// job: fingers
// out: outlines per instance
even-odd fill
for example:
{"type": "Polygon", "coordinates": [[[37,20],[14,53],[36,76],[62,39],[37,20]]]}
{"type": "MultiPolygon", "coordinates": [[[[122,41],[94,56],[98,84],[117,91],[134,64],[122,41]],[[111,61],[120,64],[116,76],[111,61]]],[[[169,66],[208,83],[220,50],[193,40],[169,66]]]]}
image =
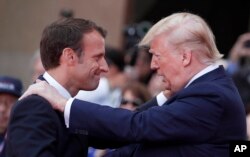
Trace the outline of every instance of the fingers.
{"type": "Polygon", "coordinates": [[[171,91],[172,90],[165,90],[164,92],[163,90],[163,95],[164,93],[165,97],[169,99],[173,94],[171,91]]]}
{"type": "Polygon", "coordinates": [[[31,95],[30,90],[32,90],[31,87],[32,89],[31,85],[32,86],[31,84],[29,87],[22,95],[18,100],[20,100],[30,95],[31,95]]]}
{"type": "Polygon", "coordinates": [[[34,94],[38,94],[38,92],[43,93],[41,92],[45,92],[46,86],[47,85],[48,85],[46,81],[42,81],[38,79],[37,79],[35,84],[30,85],[29,87],[18,100],[20,100],[30,95],[34,94]]]}
{"type": "MultiPolygon", "coordinates": [[[[35,82],[38,83],[43,81],[39,79],[38,79],[37,78],[35,82]]],[[[44,80],[44,82],[45,82],[45,81],[44,80]]]]}

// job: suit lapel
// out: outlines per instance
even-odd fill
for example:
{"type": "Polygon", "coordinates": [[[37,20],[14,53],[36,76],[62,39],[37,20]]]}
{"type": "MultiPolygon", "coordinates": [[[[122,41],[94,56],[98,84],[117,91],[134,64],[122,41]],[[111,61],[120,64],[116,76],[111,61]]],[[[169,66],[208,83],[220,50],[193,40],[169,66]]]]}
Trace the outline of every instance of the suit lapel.
{"type": "Polygon", "coordinates": [[[46,81],[47,82],[43,76],[44,75],[40,75],[38,78],[39,80],[46,81]]]}
{"type": "Polygon", "coordinates": [[[224,66],[218,66],[220,67],[216,69],[211,71],[204,75],[198,78],[192,82],[189,86],[193,86],[191,85],[201,82],[207,81],[211,81],[215,80],[219,78],[225,77],[227,75],[223,67],[224,66]]]}

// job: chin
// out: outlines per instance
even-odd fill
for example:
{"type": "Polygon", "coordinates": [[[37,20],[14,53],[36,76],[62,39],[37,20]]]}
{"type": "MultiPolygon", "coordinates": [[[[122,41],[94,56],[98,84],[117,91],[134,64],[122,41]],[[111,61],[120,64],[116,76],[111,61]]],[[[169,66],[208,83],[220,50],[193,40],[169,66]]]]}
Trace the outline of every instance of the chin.
{"type": "Polygon", "coordinates": [[[86,88],[83,90],[91,91],[97,89],[97,88],[99,84],[100,83],[93,85],[86,88]]]}

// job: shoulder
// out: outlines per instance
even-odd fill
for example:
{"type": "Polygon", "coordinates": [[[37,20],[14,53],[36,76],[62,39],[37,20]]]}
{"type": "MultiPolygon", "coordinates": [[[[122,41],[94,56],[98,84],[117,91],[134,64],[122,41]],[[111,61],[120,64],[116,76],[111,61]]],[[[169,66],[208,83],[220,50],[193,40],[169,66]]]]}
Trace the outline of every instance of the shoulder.
{"type": "Polygon", "coordinates": [[[31,95],[21,100],[17,101],[13,107],[12,112],[12,114],[20,113],[24,113],[28,112],[29,114],[36,113],[41,112],[39,113],[45,112],[49,114],[49,113],[54,112],[54,111],[49,102],[45,99],[44,98],[37,95],[31,95]]]}
{"type": "Polygon", "coordinates": [[[227,89],[231,86],[229,85],[224,85],[220,83],[216,82],[200,82],[202,83],[197,83],[189,86],[181,91],[180,94],[186,95],[190,95],[205,96],[213,95],[216,96],[224,96],[225,92],[229,92],[231,90],[227,89]]]}
{"type": "Polygon", "coordinates": [[[53,108],[50,105],[48,101],[41,97],[36,95],[32,95],[17,102],[13,107],[11,112],[9,126],[10,130],[12,130],[18,126],[19,130],[26,127],[35,126],[38,128],[44,126],[50,126],[51,129],[56,129],[55,127],[59,125],[60,123],[60,118],[53,108]]]}
{"type": "Polygon", "coordinates": [[[241,103],[240,100],[238,93],[234,86],[229,80],[219,81],[213,80],[215,81],[210,81],[193,84],[184,89],[179,93],[177,95],[177,99],[183,101],[184,99],[189,101],[190,102],[200,102],[218,105],[223,106],[234,103],[238,104],[241,103]]]}

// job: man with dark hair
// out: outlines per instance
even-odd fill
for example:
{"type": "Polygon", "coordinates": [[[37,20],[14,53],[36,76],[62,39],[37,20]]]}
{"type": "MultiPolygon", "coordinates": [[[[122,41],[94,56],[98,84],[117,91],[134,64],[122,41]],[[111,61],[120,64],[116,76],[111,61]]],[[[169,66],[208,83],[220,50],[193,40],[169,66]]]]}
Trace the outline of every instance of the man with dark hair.
{"type": "MultiPolygon", "coordinates": [[[[105,54],[105,31],[94,23],[88,20],[71,18],[64,20],[60,20],[49,25],[43,32],[40,44],[41,59],[46,72],[39,78],[45,80],[51,85],[55,87],[61,94],[68,98],[75,96],[79,90],[93,90],[98,86],[101,73],[108,71],[108,67],[104,58],[105,54]]],[[[87,132],[79,132],[80,135],[71,134],[66,127],[64,121],[63,114],[53,110],[48,101],[41,97],[36,95],[32,95],[16,103],[12,111],[8,132],[7,141],[7,157],[86,157],[87,155],[88,145],[91,144],[87,136],[87,132]]]]}

